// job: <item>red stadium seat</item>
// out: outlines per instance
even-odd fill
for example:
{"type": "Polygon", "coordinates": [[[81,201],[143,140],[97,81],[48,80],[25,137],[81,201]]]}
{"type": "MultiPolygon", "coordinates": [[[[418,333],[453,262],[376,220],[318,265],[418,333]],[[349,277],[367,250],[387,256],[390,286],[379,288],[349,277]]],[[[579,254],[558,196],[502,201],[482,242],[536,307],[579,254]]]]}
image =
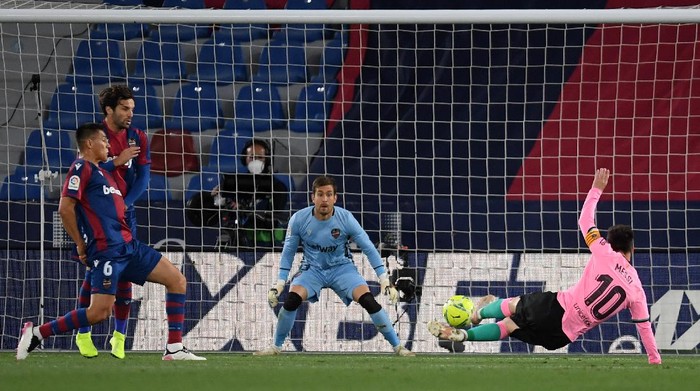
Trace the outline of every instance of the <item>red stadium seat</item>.
{"type": "Polygon", "coordinates": [[[151,152],[151,171],[162,174],[168,177],[178,176],[188,172],[198,172],[200,169],[200,165],[197,152],[194,146],[194,140],[188,131],[168,129],[169,130],[160,130],[152,135],[150,144],[151,152]]]}

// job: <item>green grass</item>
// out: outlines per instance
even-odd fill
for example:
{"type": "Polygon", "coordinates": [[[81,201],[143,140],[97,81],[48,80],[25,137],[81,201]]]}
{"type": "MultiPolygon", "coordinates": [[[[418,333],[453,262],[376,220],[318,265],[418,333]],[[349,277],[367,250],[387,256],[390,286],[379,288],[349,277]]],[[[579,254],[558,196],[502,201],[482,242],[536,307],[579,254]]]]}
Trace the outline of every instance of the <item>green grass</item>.
{"type": "Polygon", "coordinates": [[[15,361],[14,352],[1,352],[0,357],[0,390],[103,390],[107,391],[158,390],[273,390],[277,391],[298,390],[439,390],[443,391],[510,390],[552,390],[563,391],[586,390],[698,390],[700,382],[700,357],[666,355],[662,366],[648,366],[645,355],[616,356],[608,355],[473,355],[465,354],[419,355],[413,359],[377,354],[285,354],[274,357],[254,357],[249,354],[233,354],[217,353],[205,354],[209,361],[197,362],[162,362],[159,354],[141,353],[127,353],[126,360],[116,360],[104,351],[95,359],[84,359],[76,353],[33,353],[24,361],[15,361]]]}

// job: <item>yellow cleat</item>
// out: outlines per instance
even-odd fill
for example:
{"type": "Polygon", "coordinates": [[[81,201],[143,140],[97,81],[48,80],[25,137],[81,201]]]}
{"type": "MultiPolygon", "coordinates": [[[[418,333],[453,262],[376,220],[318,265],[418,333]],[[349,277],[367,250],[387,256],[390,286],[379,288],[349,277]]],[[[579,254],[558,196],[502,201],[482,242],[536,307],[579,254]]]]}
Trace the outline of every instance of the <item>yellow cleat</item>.
{"type": "Polygon", "coordinates": [[[125,359],[125,335],[115,330],[112,337],[109,342],[112,347],[111,352],[112,356],[119,359],[125,359]]]}
{"type": "Polygon", "coordinates": [[[89,358],[93,358],[98,356],[98,352],[92,340],[91,335],[91,331],[86,333],[77,333],[75,338],[76,344],[79,349],[80,353],[83,357],[89,358]]]}

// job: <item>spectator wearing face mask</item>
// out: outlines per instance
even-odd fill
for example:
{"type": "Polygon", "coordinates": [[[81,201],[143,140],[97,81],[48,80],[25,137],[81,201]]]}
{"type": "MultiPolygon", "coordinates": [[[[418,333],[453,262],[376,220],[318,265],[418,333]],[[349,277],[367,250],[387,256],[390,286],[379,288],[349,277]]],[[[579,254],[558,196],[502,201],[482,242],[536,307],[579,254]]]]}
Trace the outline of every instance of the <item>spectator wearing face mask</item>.
{"type": "Polygon", "coordinates": [[[246,246],[268,246],[276,243],[282,245],[288,216],[289,189],[284,184],[273,176],[271,165],[271,150],[268,143],[259,139],[252,139],[242,148],[241,161],[249,171],[245,173],[223,174],[220,186],[215,187],[210,194],[206,193],[196,196],[188,202],[188,217],[192,223],[211,226],[220,226],[226,230],[229,237],[220,241],[246,246]],[[206,213],[220,208],[222,213],[206,213]]]}

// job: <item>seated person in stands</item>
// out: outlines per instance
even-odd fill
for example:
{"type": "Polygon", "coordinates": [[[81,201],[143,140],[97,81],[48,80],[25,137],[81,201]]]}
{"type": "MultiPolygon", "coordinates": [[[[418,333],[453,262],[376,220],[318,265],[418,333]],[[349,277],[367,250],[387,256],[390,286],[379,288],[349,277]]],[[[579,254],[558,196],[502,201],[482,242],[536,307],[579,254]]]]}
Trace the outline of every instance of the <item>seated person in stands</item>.
{"type": "Polygon", "coordinates": [[[273,176],[271,168],[271,150],[269,144],[259,139],[252,139],[243,147],[241,160],[250,172],[231,174],[222,174],[221,185],[214,188],[211,193],[207,192],[194,196],[187,204],[187,216],[192,223],[199,225],[218,226],[227,229],[230,240],[227,244],[237,244],[243,246],[267,246],[277,244],[281,245],[283,241],[288,217],[289,188],[273,176]],[[221,215],[217,212],[221,206],[221,215]]]}

